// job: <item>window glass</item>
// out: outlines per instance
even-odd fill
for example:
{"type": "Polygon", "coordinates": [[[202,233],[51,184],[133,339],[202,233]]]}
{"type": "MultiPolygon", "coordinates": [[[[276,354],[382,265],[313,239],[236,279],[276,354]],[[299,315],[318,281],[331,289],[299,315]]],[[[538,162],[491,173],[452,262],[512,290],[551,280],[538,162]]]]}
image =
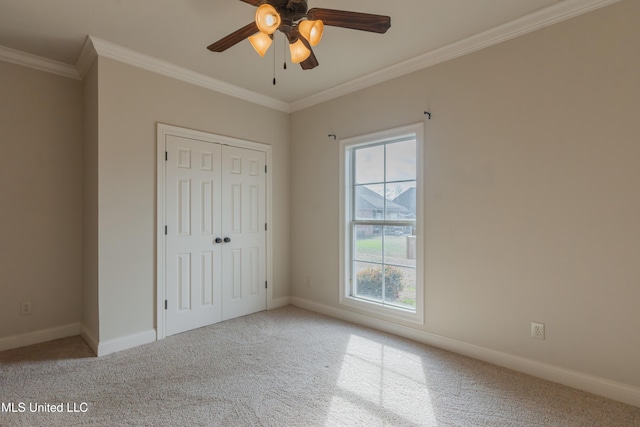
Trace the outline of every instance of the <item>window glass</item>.
{"type": "Polygon", "coordinates": [[[376,184],[374,185],[357,185],[354,187],[355,197],[355,217],[359,220],[383,220],[385,212],[385,184],[376,184]]]}
{"type": "Polygon", "coordinates": [[[403,221],[416,219],[416,181],[409,181],[407,182],[403,182],[387,183],[385,187],[385,192],[387,201],[385,209],[385,219],[390,220],[398,220],[403,221]]]}
{"type": "Polygon", "coordinates": [[[394,181],[416,181],[416,145],[415,140],[406,141],[386,144],[386,177],[385,181],[389,182],[394,181]]]}
{"type": "Polygon", "coordinates": [[[411,310],[416,309],[416,176],[416,139],[404,139],[368,146],[359,146],[352,149],[353,157],[353,181],[351,185],[351,203],[354,220],[351,226],[353,247],[349,251],[351,255],[350,261],[352,274],[350,296],[360,299],[411,310]]]}
{"type": "Polygon", "coordinates": [[[384,148],[383,144],[378,146],[374,146],[358,149],[356,150],[355,161],[355,184],[379,183],[384,182],[384,148]]]}
{"type": "Polygon", "coordinates": [[[363,261],[381,263],[383,262],[382,227],[373,225],[357,225],[355,228],[355,242],[354,261],[363,261]]]}

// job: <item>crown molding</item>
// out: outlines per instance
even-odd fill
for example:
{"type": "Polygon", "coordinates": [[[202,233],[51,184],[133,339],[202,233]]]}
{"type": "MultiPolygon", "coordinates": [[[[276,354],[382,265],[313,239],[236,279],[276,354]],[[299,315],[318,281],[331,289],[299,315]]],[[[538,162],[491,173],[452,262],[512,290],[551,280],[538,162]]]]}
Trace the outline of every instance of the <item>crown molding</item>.
{"type": "Polygon", "coordinates": [[[297,111],[391,80],[459,57],[540,29],[578,16],[620,1],[621,0],[566,0],[559,3],[531,13],[520,18],[467,38],[375,72],[291,103],[290,108],[291,113],[297,111]]]}
{"type": "Polygon", "coordinates": [[[80,78],[74,66],[61,62],[45,58],[3,46],[0,46],[0,60],[22,66],[50,73],[65,77],[79,80],[80,78]]]}
{"type": "Polygon", "coordinates": [[[273,109],[288,113],[297,111],[433,66],[575,17],[620,1],[621,0],[564,0],[564,1],[534,12],[518,19],[416,57],[290,103],[278,100],[222,81],[103,40],[89,35],[77,60],[75,66],[37,56],[9,48],[0,46],[0,60],[74,79],[83,79],[97,56],[102,56],[140,68],[273,109]]]}
{"type": "MultiPolygon", "coordinates": [[[[289,104],[285,102],[248,90],[167,62],[97,38],[93,36],[88,36],[92,46],[98,56],[105,57],[143,69],[202,87],[224,94],[251,102],[260,105],[288,113],[290,112],[289,104]]],[[[81,63],[86,65],[86,59],[81,63]]]]}
{"type": "Polygon", "coordinates": [[[75,67],[80,77],[83,79],[86,75],[97,57],[97,52],[93,44],[91,37],[88,36],[85,41],[82,48],[75,65],[75,67]]]}

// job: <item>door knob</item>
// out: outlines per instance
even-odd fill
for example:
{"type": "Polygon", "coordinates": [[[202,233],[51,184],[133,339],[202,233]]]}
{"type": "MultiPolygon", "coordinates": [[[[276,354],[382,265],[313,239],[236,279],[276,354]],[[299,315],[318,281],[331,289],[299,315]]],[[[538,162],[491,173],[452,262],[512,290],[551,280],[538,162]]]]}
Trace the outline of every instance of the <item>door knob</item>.
{"type": "Polygon", "coordinates": [[[225,243],[228,243],[232,240],[228,237],[225,237],[224,240],[225,243]]]}
{"type": "Polygon", "coordinates": [[[215,243],[219,244],[222,243],[222,239],[219,237],[218,236],[215,240],[215,243]]]}

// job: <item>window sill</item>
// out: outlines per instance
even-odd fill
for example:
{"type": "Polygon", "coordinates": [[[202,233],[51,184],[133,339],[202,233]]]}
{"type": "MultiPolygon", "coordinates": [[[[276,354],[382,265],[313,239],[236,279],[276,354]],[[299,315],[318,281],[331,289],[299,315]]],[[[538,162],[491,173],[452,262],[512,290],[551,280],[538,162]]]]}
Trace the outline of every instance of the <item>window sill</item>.
{"type": "Polygon", "coordinates": [[[348,296],[346,296],[341,298],[339,303],[342,305],[361,310],[377,316],[381,316],[392,321],[395,320],[406,321],[422,325],[424,323],[424,319],[420,310],[413,311],[389,306],[374,302],[348,296]]]}

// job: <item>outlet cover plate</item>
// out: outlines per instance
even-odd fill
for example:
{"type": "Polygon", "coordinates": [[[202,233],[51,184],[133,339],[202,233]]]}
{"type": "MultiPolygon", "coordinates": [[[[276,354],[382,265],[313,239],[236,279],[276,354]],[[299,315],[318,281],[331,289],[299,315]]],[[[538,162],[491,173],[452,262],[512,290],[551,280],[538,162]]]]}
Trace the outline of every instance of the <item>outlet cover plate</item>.
{"type": "Polygon", "coordinates": [[[545,339],[545,326],[543,323],[535,322],[531,322],[531,338],[543,340],[545,339]]]}
{"type": "Polygon", "coordinates": [[[24,301],[26,302],[21,302],[20,309],[20,314],[23,316],[32,314],[32,305],[31,301],[24,301]]]}

